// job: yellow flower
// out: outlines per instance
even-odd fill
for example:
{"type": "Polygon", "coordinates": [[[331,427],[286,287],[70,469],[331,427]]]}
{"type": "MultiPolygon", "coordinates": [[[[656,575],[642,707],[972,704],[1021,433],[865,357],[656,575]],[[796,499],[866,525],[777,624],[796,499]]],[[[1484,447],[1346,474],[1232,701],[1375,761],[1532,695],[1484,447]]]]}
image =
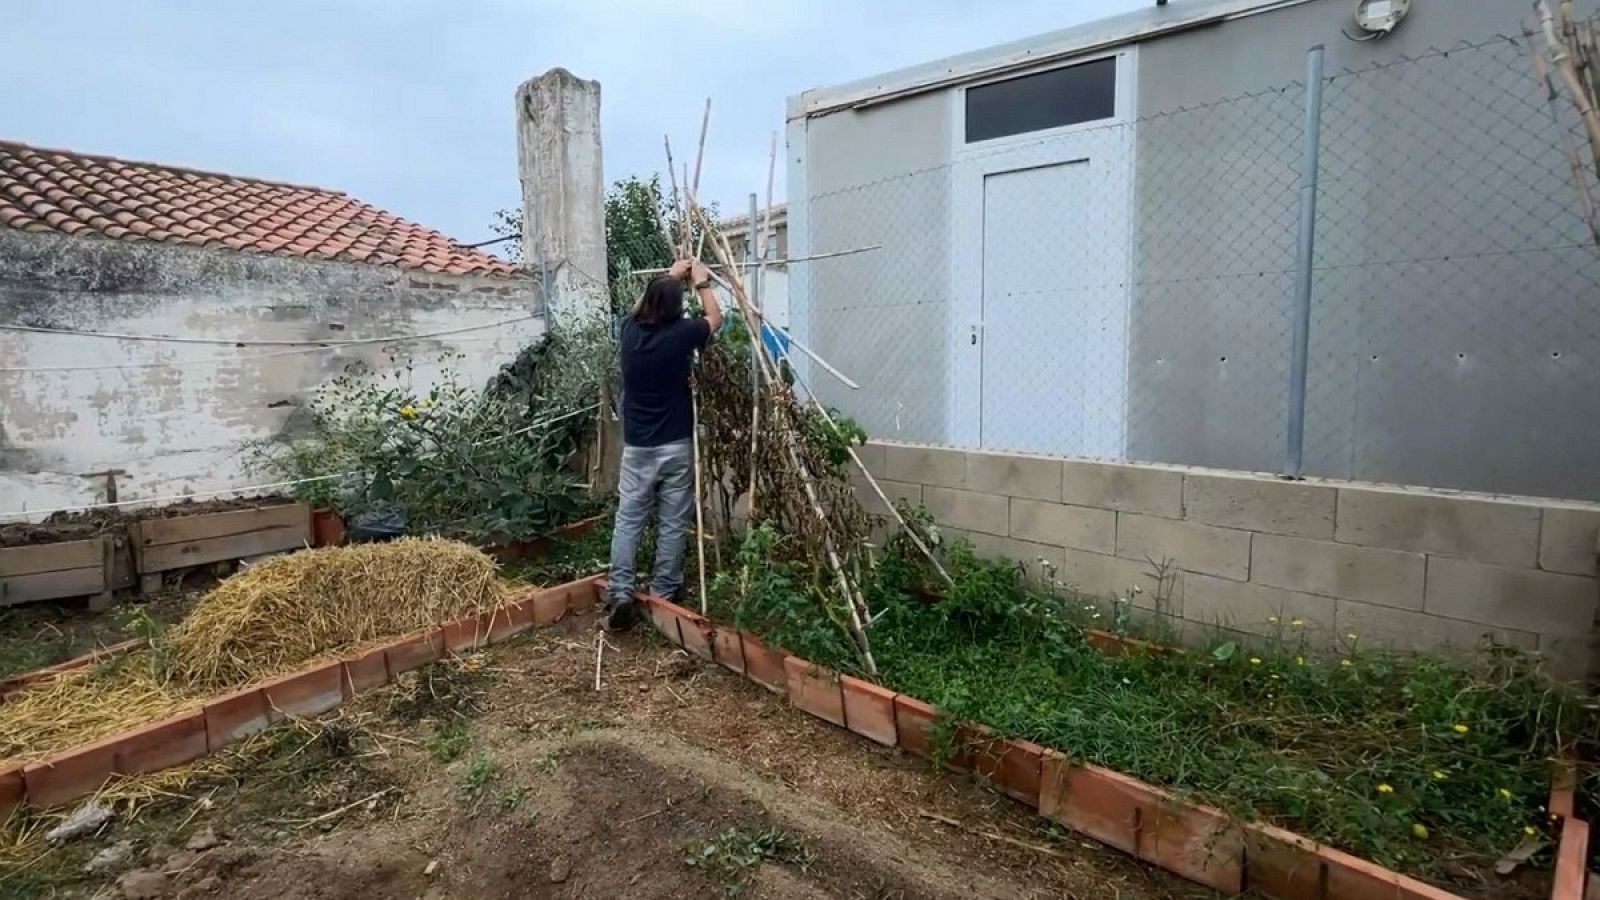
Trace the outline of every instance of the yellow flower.
{"type": "Polygon", "coordinates": [[[1413,835],[1419,839],[1427,839],[1429,836],[1429,830],[1421,823],[1414,823],[1411,828],[1413,835]]]}
{"type": "Polygon", "coordinates": [[[1342,667],[1351,667],[1353,664],[1350,659],[1344,659],[1340,661],[1342,667]]]}
{"type": "Polygon", "coordinates": [[[1441,781],[1446,780],[1448,777],[1447,773],[1442,770],[1434,769],[1431,776],[1436,780],[1441,781]]]}
{"type": "Polygon", "coordinates": [[[1394,792],[1394,788],[1390,785],[1386,783],[1380,783],[1377,787],[1377,791],[1381,794],[1391,794],[1394,792]]]}
{"type": "Polygon", "coordinates": [[[1262,665],[1262,659],[1258,657],[1251,657],[1249,661],[1253,665],[1262,665]]]}
{"type": "Polygon", "coordinates": [[[1296,618],[1291,621],[1291,627],[1298,628],[1304,627],[1304,623],[1303,619],[1296,618]]]}
{"type": "Polygon", "coordinates": [[[1303,656],[1296,656],[1296,664],[1299,666],[1306,666],[1306,661],[1303,656]]]}
{"type": "Polygon", "coordinates": [[[417,418],[417,411],[415,407],[409,404],[399,407],[399,414],[404,418],[409,420],[417,418]]]}
{"type": "Polygon", "coordinates": [[[1277,624],[1279,621],[1279,617],[1275,616],[1270,616],[1267,621],[1271,624],[1277,624]]]}
{"type": "Polygon", "coordinates": [[[1502,787],[1497,792],[1501,798],[1510,801],[1513,797],[1513,793],[1509,789],[1502,787]]]}
{"type": "Polygon", "coordinates": [[[1358,635],[1352,632],[1347,634],[1346,638],[1351,641],[1355,641],[1358,640],[1358,635]]]}
{"type": "Polygon", "coordinates": [[[1468,734],[1471,728],[1465,724],[1458,723],[1453,726],[1454,731],[1459,734],[1468,734]]]}
{"type": "Polygon", "coordinates": [[[1530,836],[1534,836],[1537,834],[1537,830],[1531,826],[1525,826],[1523,830],[1526,835],[1530,836]]]}
{"type": "Polygon", "coordinates": [[[1276,674],[1271,674],[1270,679],[1275,681],[1280,679],[1280,676],[1276,674]]]}
{"type": "Polygon", "coordinates": [[[434,404],[434,400],[430,397],[424,397],[420,402],[423,408],[431,408],[434,404]]]}

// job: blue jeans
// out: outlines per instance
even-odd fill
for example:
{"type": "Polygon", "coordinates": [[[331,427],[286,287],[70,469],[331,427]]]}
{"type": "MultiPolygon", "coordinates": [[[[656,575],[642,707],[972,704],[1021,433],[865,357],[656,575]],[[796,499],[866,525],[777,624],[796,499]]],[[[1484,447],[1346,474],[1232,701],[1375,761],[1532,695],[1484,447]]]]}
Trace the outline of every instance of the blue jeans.
{"type": "Polygon", "coordinates": [[[652,575],[651,594],[670,599],[682,588],[684,579],[683,562],[694,504],[693,450],[691,441],[687,440],[657,447],[624,446],[619,481],[619,500],[610,553],[610,571],[606,595],[607,608],[632,599],[635,581],[635,563],[640,541],[653,507],[657,507],[659,519],[655,560],[652,575]]]}

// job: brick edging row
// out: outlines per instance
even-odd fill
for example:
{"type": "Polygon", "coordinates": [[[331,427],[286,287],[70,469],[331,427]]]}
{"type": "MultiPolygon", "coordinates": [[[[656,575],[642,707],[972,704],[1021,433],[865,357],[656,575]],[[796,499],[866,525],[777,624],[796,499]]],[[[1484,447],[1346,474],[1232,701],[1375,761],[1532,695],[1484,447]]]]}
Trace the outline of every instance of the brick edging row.
{"type": "MultiPolygon", "coordinates": [[[[307,668],[210,699],[194,709],[104,739],[56,753],[39,762],[10,764],[0,770],[0,823],[19,807],[50,808],[93,794],[115,777],[145,774],[187,763],[215,752],[290,717],[315,716],[335,708],[355,695],[382,687],[403,673],[456,653],[499,642],[532,628],[550,626],[570,613],[589,612],[597,603],[601,580],[597,575],[530,592],[526,596],[491,610],[322,661],[307,668]]],[[[76,660],[64,665],[75,667],[88,663],[76,660]]]]}
{"type": "MultiPolygon", "coordinates": [[[[956,737],[957,754],[945,764],[952,771],[974,773],[1050,820],[1187,879],[1230,895],[1250,890],[1277,900],[1463,900],[1457,895],[1282,829],[1261,823],[1239,823],[1220,810],[1188,801],[1157,787],[1103,767],[1073,763],[1062,754],[1028,741],[1001,737],[982,725],[959,725],[956,737]]],[[[676,604],[650,596],[646,600],[651,622],[668,640],[780,694],[796,708],[880,744],[932,759],[934,750],[929,735],[938,715],[933,706],[913,697],[826,668],[763,643],[755,634],[718,624],[676,604]]],[[[1562,820],[1551,900],[1584,900],[1589,825],[1575,815],[1573,779],[1556,778],[1549,809],[1562,820]]],[[[1104,652],[1120,653],[1148,645],[1099,631],[1091,642],[1104,652]]]]}

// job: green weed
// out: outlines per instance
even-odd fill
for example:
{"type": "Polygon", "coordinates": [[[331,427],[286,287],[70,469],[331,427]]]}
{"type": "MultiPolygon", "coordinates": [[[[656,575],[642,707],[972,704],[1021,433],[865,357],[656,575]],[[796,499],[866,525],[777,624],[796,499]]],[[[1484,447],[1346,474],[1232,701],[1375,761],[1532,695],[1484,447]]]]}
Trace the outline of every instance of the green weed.
{"type": "Polygon", "coordinates": [[[441,763],[449,763],[460,757],[470,743],[470,730],[464,721],[453,720],[441,724],[436,727],[429,742],[429,752],[435,760],[441,763]]]}
{"type": "Polygon", "coordinates": [[[771,861],[794,866],[804,871],[812,861],[812,854],[797,837],[773,827],[753,834],[730,827],[709,840],[695,840],[686,845],[684,861],[689,866],[702,869],[723,885],[724,897],[742,897],[748,891],[752,874],[762,862],[771,861]]]}
{"type": "Polygon", "coordinates": [[[488,751],[479,751],[470,761],[462,777],[461,793],[468,801],[475,804],[482,800],[489,785],[499,777],[500,765],[488,751]]]}

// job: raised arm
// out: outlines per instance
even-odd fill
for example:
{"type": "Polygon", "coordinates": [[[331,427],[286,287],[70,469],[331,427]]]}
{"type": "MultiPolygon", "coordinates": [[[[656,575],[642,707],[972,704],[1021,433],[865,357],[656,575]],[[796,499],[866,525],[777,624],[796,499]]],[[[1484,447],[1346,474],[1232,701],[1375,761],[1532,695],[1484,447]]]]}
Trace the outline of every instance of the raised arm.
{"type": "Polygon", "coordinates": [[[715,335],[722,324],[723,316],[719,301],[713,288],[709,268],[696,259],[692,264],[690,273],[696,291],[702,303],[706,320],[711,334],[715,335]]]}

